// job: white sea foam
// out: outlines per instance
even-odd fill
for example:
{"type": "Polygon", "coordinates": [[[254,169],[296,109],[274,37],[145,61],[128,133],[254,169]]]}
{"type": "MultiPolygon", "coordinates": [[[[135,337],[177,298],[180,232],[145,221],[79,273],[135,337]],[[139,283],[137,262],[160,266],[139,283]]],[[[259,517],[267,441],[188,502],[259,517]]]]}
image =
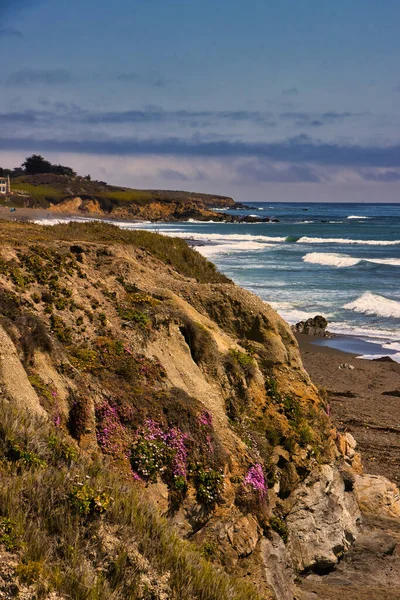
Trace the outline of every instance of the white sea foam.
{"type": "MultiPolygon", "coordinates": [[[[379,354],[375,355],[365,355],[357,356],[358,359],[373,360],[375,360],[381,358],[385,356],[389,356],[386,354],[379,354]]],[[[400,353],[395,353],[397,354],[393,354],[389,355],[391,359],[395,361],[396,362],[400,363],[400,353]]]]}
{"type": "Polygon", "coordinates": [[[349,256],[345,255],[330,253],[321,253],[313,252],[315,253],[310,253],[303,256],[302,260],[307,263],[317,264],[326,266],[341,267],[349,267],[357,265],[361,260],[357,258],[353,258],[349,256]]]}
{"type": "Polygon", "coordinates": [[[324,243],[337,244],[363,245],[384,246],[400,245],[400,240],[361,240],[341,238],[320,238],[308,237],[300,237],[297,241],[298,243],[315,244],[320,244],[324,243]]]}
{"type": "MultiPolygon", "coordinates": [[[[272,237],[260,235],[242,234],[207,233],[196,233],[189,231],[173,234],[177,237],[182,237],[188,239],[209,241],[230,242],[264,242],[271,243],[284,242],[286,238],[284,237],[272,237]]],[[[232,249],[235,250],[235,245],[232,243],[232,249]]],[[[163,231],[163,233],[168,233],[167,231],[163,231]]]]}
{"type": "Polygon", "coordinates": [[[289,323],[294,324],[300,321],[305,320],[311,317],[315,316],[316,312],[310,312],[300,308],[296,308],[294,305],[289,302],[273,302],[266,301],[279,315],[289,323]]]}
{"type": "Polygon", "coordinates": [[[268,244],[257,242],[247,241],[249,242],[244,242],[228,243],[215,245],[195,246],[195,249],[205,257],[210,257],[217,254],[228,254],[234,252],[256,251],[264,249],[268,244]]]}
{"type": "Polygon", "coordinates": [[[343,306],[344,309],[351,310],[360,313],[379,316],[387,318],[400,318],[400,302],[369,292],[365,292],[364,294],[354,301],[343,306]]]}
{"type": "Polygon", "coordinates": [[[368,219],[372,217],[365,216],[351,215],[346,218],[348,219],[368,219]]]}
{"type": "Polygon", "coordinates": [[[366,262],[394,266],[400,266],[400,258],[380,258],[376,259],[352,257],[344,254],[328,253],[321,253],[315,252],[313,253],[309,253],[303,256],[302,260],[307,263],[318,264],[327,266],[331,266],[339,268],[344,267],[352,267],[362,262],[366,262]]]}

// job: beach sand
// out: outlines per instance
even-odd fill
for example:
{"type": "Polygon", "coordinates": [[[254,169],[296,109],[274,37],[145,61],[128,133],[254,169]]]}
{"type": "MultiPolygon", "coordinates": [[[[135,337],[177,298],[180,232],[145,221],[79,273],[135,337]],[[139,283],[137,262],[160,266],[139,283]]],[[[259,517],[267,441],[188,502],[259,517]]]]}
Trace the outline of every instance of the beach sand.
{"type": "Polygon", "coordinates": [[[299,333],[296,337],[299,344],[304,366],[317,386],[326,389],[331,407],[331,416],[335,425],[340,432],[350,432],[358,442],[357,450],[361,453],[364,469],[368,473],[385,476],[400,485],[400,364],[390,361],[371,360],[359,359],[353,354],[323,346],[314,345],[316,339],[299,333]],[[354,369],[338,369],[343,362],[352,365],[354,369]]]}

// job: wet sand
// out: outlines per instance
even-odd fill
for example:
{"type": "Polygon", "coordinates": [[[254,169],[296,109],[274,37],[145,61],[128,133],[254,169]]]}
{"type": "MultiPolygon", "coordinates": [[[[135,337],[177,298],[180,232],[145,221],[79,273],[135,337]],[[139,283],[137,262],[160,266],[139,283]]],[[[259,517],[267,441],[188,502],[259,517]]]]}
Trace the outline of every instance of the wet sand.
{"type": "Polygon", "coordinates": [[[356,355],[325,346],[319,346],[311,343],[317,339],[299,333],[297,336],[304,365],[316,385],[326,389],[331,407],[331,418],[340,432],[350,432],[357,440],[365,471],[372,474],[383,475],[400,485],[400,364],[390,361],[356,359],[356,355]],[[354,369],[338,368],[345,363],[352,365],[354,369]]]}

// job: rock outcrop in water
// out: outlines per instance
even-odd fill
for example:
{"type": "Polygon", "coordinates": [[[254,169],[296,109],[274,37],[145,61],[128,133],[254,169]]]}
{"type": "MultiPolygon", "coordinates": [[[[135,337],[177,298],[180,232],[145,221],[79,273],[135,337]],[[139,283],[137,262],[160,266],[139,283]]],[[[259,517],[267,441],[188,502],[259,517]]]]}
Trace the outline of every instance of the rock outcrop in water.
{"type": "MultiPolygon", "coordinates": [[[[295,587],[296,575],[333,570],[358,537],[360,514],[357,492],[365,489],[354,444],[336,433],[330,422],[325,401],[304,370],[291,329],[266,303],[232,283],[181,240],[140,231],[130,232],[99,223],[62,225],[48,228],[26,224],[0,223],[0,342],[0,444],[2,487],[0,498],[1,590],[45,598],[141,598],[264,599],[291,600],[303,592],[295,587]]],[[[396,491],[386,487],[388,497],[396,491]]]]}
{"type": "Polygon", "coordinates": [[[328,322],[325,317],[320,315],[316,315],[315,317],[310,318],[305,321],[301,321],[294,325],[292,327],[293,332],[298,333],[315,336],[322,337],[333,337],[333,334],[327,331],[328,322]]]}

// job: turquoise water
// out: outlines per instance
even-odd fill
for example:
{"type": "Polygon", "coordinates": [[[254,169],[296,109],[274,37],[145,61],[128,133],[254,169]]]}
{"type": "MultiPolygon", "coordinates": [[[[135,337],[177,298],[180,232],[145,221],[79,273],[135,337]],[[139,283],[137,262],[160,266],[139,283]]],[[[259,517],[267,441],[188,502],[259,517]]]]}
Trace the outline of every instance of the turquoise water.
{"type": "Polygon", "coordinates": [[[372,355],[390,354],[400,362],[400,204],[317,204],[259,203],[256,210],[230,211],[234,214],[249,214],[279,218],[279,223],[238,224],[197,222],[141,225],[147,229],[194,240],[197,250],[214,262],[219,269],[240,285],[255,293],[268,302],[289,322],[294,323],[319,313],[329,320],[329,328],[332,332],[355,335],[360,339],[376,345],[367,345],[372,355]]]}

